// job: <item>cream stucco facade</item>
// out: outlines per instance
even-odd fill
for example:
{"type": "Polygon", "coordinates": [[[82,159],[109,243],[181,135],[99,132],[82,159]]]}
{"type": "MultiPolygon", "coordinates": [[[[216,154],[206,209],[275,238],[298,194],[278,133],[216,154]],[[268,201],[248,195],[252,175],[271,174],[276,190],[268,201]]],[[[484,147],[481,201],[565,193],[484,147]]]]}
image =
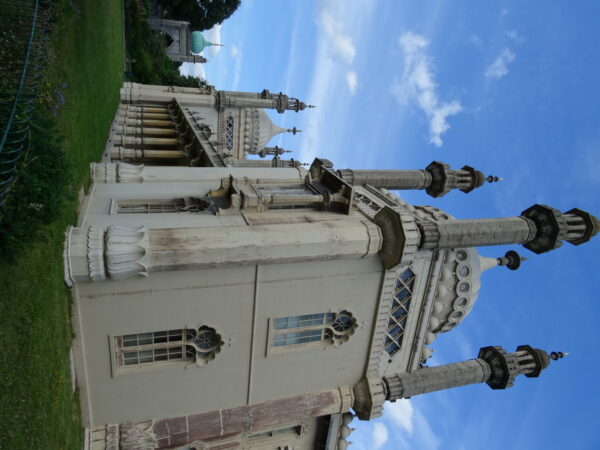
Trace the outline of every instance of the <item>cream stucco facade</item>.
{"type": "Polygon", "coordinates": [[[352,409],[363,421],[380,416],[385,401],[476,382],[486,382],[494,388],[507,388],[518,373],[536,377],[549,361],[547,353],[524,346],[509,354],[497,347],[486,347],[475,360],[433,368],[424,368],[436,336],[457,326],[474,306],[479,292],[481,272],[500,264],[516,269],[521,261],[516,252],[497,259],[479,257],[476,246],[519,243],[537,253],[551,250],[565,240],[578,246],[598,232],[598,219],[582,210],[563,212],[539,204],[512,218],[459,220],[434,207],[409,205],[387,189],[422,189],[435,198],[456,189],[468,192],[483,185],[485,176],[468,165],[457,171],[435,161],[424,170],[366,171],[334,168],[330,161],[317,158],[307,170],[293,160],[281,160],[282,149],[266,147],[270,138],[283,130],[272,123],[262,108],[299,111],[307,105],[282,94],[260,94],[125,84],[104,161],[92,165],[93,186],[82,208],[79,224],[68,231],[65,246],[65,279],[73,289],[76,335],[74,351],[83,415],[93,449],[218,448],[346,448],[352,409]],[[249,154],[275,157],[271,160],[246,159],[249,154]]]}

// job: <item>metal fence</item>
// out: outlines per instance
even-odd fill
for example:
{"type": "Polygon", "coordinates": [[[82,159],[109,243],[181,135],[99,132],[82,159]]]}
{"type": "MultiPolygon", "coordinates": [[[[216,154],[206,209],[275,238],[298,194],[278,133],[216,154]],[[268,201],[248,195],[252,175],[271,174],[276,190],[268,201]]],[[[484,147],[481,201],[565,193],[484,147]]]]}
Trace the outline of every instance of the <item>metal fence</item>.
{"type": "Polygon", "coordinates": [[[51,0],[0,0],[0,156],[0,213],[6,201],[6,197],[15,179],[15,172],[22,154],[27,148],[32,115],[36,102],[46,53],[51,0]]]}

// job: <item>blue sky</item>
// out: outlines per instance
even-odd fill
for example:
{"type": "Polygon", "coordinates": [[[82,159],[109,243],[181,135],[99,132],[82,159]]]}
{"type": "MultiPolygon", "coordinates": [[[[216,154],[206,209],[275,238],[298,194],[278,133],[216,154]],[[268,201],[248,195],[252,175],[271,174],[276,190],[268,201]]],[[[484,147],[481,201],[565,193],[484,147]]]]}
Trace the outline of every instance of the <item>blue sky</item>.
{"type": "MultiPolygon", "coordinates": [[[[504,178],[504,182],[486,186],[467,195],[456,191],[437,201],[420,192],[402,192],[401,196],[412,203],[436,205],[459,218],[514,216],[535,203],[545,203],[564,211],[576,206],[600,216],[600,1],[533,1],[519,2],[350,0],[296,1],[243,0],[241,8],[220,27],[206,35],[226,46],[207,50],[208,63],[203,67],[205,77],[219,89],[281,91],[316,105],[318,109],[272,116],[276,123],[305,130],[300,136],[280,136],[271,142],[294,151],[291,156],[308,163],[317,155],[333,160],[337,168],[423,168],[434,159],[458,168],[465,164],[504,178]]],[[[501,345],[511,351],[520,343],[572,353],[569,357],[550,366],[539,379],[519,378],[512,389],[494,392],[483,384],[432,394],[386,405],[383,417],[371,423],[354,421],[353,449],[478,449],[600,449],[600,417],[596,405],[600,399],[600,300],[598,294],[598,264],[600,237],[578,248],[569,245],[541,256],[515,248],[530,259],[515,273],[499,267],[484,274],[477,306],[458,328],[437,338],[432,365],[473,358],[483,345],[501,345]]],[[[481,254],[500,257],[508,248],[485,248],[481,254]]]]}

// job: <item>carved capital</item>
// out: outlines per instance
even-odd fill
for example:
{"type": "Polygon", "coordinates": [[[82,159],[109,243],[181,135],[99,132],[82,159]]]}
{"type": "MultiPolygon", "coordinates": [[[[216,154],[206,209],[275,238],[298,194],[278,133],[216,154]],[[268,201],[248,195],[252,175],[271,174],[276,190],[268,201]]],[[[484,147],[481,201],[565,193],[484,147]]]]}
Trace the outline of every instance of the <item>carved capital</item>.
{"type": "Polygon", "coordinates": [[[383,406],[387,396],[385,382],[378,376],[368,376],[361,379],[353,388],[354,394],[354,402],[352,406],[360,420],[369,420],[382,416],[383,406]]]}
{"type": "Polygon", "coordinates": [[[94,225],[85,227],[76,228],[72,227],[67,233],[64,252],[65,282],[70,286],[79,282],[103,281],[108,278],[115,279],[120,279],[136,275],[147,276],[148,258],[148,235],[144,227],[134,228],[112,226],[105,230],[94,225]]]}
{"type": "Polygon", "coordinates": [[[354,401],[354,396],[352,388],[348,386],[340,386],[339,389],[341,402],[340,409],[340,413],[348,412],[353,405],[354,401]]]}
{"type": "Polygon", "coordinates": [[[399,264],[406,264],[411,262],[417,250],[420,239],[420,233],[411,214],[407,213],[403,207],[389,207],[385,206],[375,216],[374,221],[376,225],[380,227],[383,238],[383,243],[382,248],[379,254],[385,268],[388,269],[399,264]]]}
{"type": "Polygon", "coordinates": [[[138,275],[147,276],[148,272],[149,256],[148,252],[149,244],[147,231],[144,226],[138,228],[134,228],[119,226],[111,226],[107,228],[105,235],[105,252],[106,270],[110,278],[115,280],[122,279],[138,275]]]}
{"type": "Polygon", "coordinates": [[[144,180],[143,174],[144,170],[144,165],[142,164],[137,165],[120,162],[117,167],[118,181],[120,183],[142,183],[144,180]]]}

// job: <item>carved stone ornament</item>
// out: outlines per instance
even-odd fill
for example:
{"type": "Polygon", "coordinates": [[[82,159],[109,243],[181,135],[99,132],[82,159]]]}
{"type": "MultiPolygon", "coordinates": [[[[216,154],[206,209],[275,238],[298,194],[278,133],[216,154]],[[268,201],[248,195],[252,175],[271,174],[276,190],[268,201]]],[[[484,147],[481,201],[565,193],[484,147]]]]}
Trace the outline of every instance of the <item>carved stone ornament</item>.
{"type": "Polygon", "coordinates": [[[369,420],[382,416],[383,406],[386,399],[386,388],[381,377],[377,376],[368,376],[362,378],[353,388],[354,398],[354,402],[352,406],[358,418],[362,420],[369,420]]]}
{"type": "Polygon", "coordinates": [[[100,281],[105,280],[106,276],[104,261],[104,229],[93,226],[87,227],[72,227],[67,231],[63,256],[64,260],[65,282],[69,287],[78,282],[100,281]]]}
{"type": "Polygon", "coordinates": [[[143,174],[144,168],[144,164],[137,165],[125,163],[120,162],[118,165],[117,171],[118,173],[118,183],[143,183],[144,179],[143,174]]]}
{"type": "Polygon", "coordinates": [[[129,424],[122,424],[120,432],[120,448],[124,449],[147,450],[153,450],[156,446],[156,436],[153,430],[154,421],[150,420],[148,421],[140,422],[129,424]]]}
{"type": "Polygon", "coordinates": [[[107,228],[105,235],[105,253],[106,269],[110,278],[115,280],[122,279],[137,275],[148,276],[148,252],[149,244],[147,231],[144,226],[138,228],[134,228],[119,226],[111,226],[107,228]]]}
{"type": "Polygon", "coordinates": [[[385,269],[389,269],[399,264],[409,264],[412,260],[417,250],[420,239],[420,234],[412,216],[403,207],[383,207],[376,215],[374,219],[375,224],[380,227],[383,238],[383,243],[382,248],[379,254],[385,269]]]}
{"type": "Polygon", "coordinates": [[[90,166],[92,179],[96,183],[117,183],[116,168],[116,163],[92,163],[90,166]]]}
{"type": "Polygon", "coordinates": [[[85,227],[72,227],[67,233],[64,251],[65,281],[69,287],[78,282],[102,281],[108,278],[115,279],[121,279],[137,275],[147,276],[149,242],[146,227],[133,228],[118,226],[110,226],[106,230],[92,225],[85,227]]]}

